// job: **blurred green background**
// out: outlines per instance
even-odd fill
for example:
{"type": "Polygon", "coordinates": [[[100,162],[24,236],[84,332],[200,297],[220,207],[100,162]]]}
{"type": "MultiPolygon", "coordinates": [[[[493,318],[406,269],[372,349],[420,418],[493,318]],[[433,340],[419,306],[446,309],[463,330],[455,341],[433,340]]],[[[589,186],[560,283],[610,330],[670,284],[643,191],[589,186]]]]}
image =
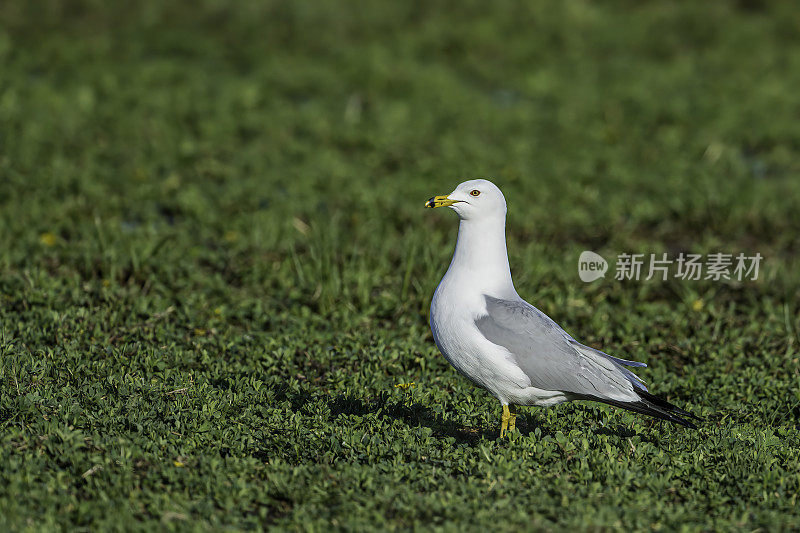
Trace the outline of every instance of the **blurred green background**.
{"type": "Polygon", "coordinates": [[[796,3],[751,0],[708,2],[559,1],[439,2],[296,1],[292,2],[8,0],[0,6],[0,525],[6,528],[359,529],[437,526],[445,530],[537,528],[769,529],[800,526],[795,506],[800,484],[798,333],[800,193],[800,11],[796,3]],[[590,403],[524,411],[520,434],[510,441],[497,440],[498,403],[457,375],[437,352],[427,327],[429,299],[448,263],[457,230],[453,214],[423,211],[423,201],[475,176],[490,178],[502,188],[509,202],[509,253],[517,290],[580,340],[651,366],[640,374],[658,392],[708,419],[696,434],[590,403]],[[577,255],[588,248],[610,259],[621,253],[762,253],[758,281],[600,281],[584,285],[577,276],[577,255]]]}

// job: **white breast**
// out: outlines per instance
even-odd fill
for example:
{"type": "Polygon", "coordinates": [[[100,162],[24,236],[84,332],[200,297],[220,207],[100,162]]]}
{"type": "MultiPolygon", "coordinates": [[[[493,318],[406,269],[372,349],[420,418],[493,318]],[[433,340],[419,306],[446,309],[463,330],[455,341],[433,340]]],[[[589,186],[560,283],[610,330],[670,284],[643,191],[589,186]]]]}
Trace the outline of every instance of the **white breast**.
{"type": "Polygon", "coordinates": [[[530,380],[515,364],[511,355],[507,350],[486,340],[475,325],[475,318],[485,312],[485,302],[482,294],[467,290],[458,290],[459,284],[447,276],[441,282],[434,295],[431,305],[431,329],[437,346],[448,362],[462,374],[478,385],[486,389],[502,401],[508,401],[517,396],[530,386],[530,380]]]}

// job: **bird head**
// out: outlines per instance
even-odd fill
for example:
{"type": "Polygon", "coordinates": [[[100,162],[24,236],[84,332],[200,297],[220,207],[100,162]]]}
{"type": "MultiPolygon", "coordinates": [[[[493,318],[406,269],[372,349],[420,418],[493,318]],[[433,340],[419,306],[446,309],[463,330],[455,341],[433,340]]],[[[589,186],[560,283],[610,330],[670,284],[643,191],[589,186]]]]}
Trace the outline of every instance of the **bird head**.
{"type": "Polygon", "coordinates": [[[432,197],[425,203],[425,207],[433,208],[446,207],[453,209],[462,220],[469,220],[483,218],[505,217],[506,211],[506,204],[505,199],[500,189],[489,180],[481,179],[464,181],[456,187],[454,191],[447,195],[432,197]]]}

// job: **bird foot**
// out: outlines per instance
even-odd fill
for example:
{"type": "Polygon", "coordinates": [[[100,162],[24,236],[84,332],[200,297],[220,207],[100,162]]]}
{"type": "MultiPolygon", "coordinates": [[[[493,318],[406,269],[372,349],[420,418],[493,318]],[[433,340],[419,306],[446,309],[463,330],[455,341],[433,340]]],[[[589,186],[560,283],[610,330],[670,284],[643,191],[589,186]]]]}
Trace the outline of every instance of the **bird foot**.
{"type": "Polygon", "coordinates": [[[516,419],[517,413],[513,406],[503,405],[503,411],[501,417],[501,428],[500,437],[504,438],[508,432],[509,433],[516,431],[516,419]]]}

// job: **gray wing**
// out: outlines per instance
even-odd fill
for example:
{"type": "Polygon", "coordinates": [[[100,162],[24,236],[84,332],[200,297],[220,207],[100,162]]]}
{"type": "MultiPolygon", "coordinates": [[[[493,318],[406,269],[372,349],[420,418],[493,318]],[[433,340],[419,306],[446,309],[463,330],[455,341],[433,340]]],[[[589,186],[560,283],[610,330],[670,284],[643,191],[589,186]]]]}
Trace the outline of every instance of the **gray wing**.
{"type": "Polygon", "coordinates": [[[506,300],[486,296],[487,315],[476,318],[475,323],[480,331],[490,342],[505,347],[513,356],[517,364],[529,378],[532,386],[542,389],[567,392],[577,396],[628,401],[638,400],[635,389],[646,390],[640,379],[621,365],[641,366],[645,365],[612,357],[577,342],[545,314],[523,300],[506,300]]]}

